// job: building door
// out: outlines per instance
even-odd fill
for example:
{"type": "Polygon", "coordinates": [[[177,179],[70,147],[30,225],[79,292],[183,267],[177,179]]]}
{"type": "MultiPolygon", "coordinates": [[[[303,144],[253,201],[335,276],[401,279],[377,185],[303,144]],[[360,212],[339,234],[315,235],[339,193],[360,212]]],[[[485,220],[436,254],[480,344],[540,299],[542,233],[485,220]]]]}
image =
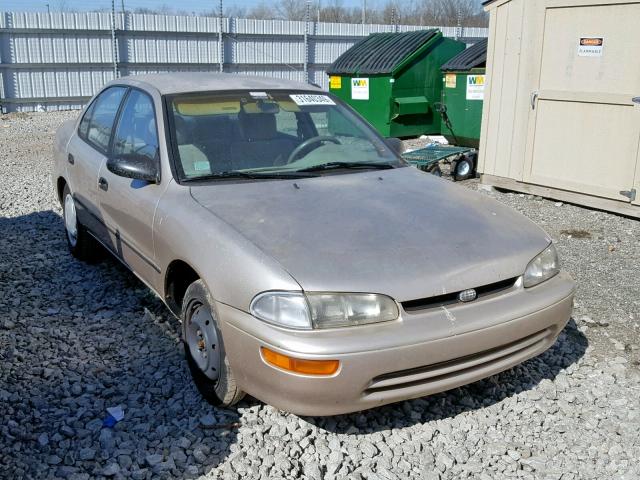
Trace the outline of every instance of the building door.
{"type": "Polygon", "coordinates": [[[532,92],[529,148],[524,173],[524,181],[628,202],[632,201],[634,185],[637,192],[640,137],[640,105],[634,104],[634,97],[640,96],[640,65],[636,50],[640,42],[640,29],[636,26],[640,15],[640,2],[621,3],[604,0],[546,0],[544,27],[539,33],[543,40],[537,91],[532,92]]]}

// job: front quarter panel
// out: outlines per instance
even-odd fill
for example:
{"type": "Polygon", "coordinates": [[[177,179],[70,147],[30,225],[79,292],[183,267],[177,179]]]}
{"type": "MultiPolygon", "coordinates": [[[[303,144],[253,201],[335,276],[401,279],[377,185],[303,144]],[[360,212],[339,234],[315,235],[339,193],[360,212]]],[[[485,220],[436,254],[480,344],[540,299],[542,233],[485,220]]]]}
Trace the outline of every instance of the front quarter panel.
{"type": "MultiPolygon", "coordinates": [[[[266,255],[229,225],[200,205],[191,197],[189,187],[172,182],[158,204],[154,225],[154,234],[158,256],[164,273],[173,260],[182,260],[191,266],[206,283],[213,297],[219,302],[247,311],[254,296],[262,291],[275,290],[300,291],[301,287],[276,261],[266,255]]],[[[157,290],[166,294],[163,285],[157,290]]],[[[216,188],[213,186],[197,188],[216,188]]]]}

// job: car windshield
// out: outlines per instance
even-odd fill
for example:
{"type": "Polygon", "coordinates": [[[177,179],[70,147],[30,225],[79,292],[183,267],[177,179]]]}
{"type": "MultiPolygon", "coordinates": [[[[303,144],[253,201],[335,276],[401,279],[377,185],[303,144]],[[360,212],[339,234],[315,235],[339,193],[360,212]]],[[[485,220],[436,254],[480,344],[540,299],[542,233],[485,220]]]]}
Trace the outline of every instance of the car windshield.
{"type": "Polygon", "coordinates": [[[175,134],[171,135],[178,176],[184,181],[239,177],[246,178],[277,177],[288,178],[326,171],[341,171],[372,168],[392,168],[406,165],[370,127],[343,105],[329,96],[320,92],[270,91],[253,92],[212,93],[175,95],[168,99],[170,127],[175,134]]]}

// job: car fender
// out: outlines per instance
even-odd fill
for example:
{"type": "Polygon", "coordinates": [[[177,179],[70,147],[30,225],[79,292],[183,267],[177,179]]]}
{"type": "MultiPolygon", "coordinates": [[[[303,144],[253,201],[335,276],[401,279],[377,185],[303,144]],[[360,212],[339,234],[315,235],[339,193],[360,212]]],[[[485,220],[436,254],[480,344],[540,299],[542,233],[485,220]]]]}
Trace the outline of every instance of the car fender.
{"type": "MultiPolygon", "coordinates": [[[[197,203],[190,195],[189,187],[171,182],[158,204],[154,221],[154,235],[156,254],[165,274],[170,263],[175,260],[182,260],[191,266],[203,280],[216,300],[247,312],[254,296],[262,291],[273,290],[300,291],[301,287],[289,273],[275,260],[263,252],[231,226],[197,203]]],[[[157,285],[157,291],[162,293],[162,297],[166,298],[164,278],[161,285],[157,285]]]]}

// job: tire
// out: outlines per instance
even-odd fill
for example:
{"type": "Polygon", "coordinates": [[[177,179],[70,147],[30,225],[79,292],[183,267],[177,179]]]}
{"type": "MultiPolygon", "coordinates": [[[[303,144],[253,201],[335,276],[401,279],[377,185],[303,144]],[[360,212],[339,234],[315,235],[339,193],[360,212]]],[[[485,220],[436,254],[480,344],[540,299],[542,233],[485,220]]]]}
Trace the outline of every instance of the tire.
{"type": "Polygon", "coordinates": [[[452,181],[457,181],[457,180],[455,176],[455,172],[457,168],[457,160],[453,160],[450,164],[450,174],[452,178],[452,181]]]}
{"type": "Polygon", "coordinates": [[[79,260],[89,263],[94,263],[99,257],[100,248],[97,241],[89,234],[86,228],[78,221],[75,201],[68,185],[65,185],[62,196],[63,218],[65,229],[65,235],[68,247],[72,255],[79,260]]]}
{"type": "Polygon", "coordinates": [[[442,172],[440,167],[437,163],[435,166],[430,169],[429,173],[430,173],[438,177],[442,177],[442,172]]]}
{"type": "Polygon", "coordinates": [[[473,177],[475,174],[475,167],[474,156],[470,155],[463,155],[455,164],[454,168],[452,172],[455,181],[459,181],[467,179],[473,177]]]}
{"type": "Polygon", "coordinates": [[[182,305],[182,335],[186,359],[193,380],[198,390],[205,400],[215,406],[229,407],[244,398],[244,392],[237,387],[236,380],[227,358],[219,325],[219,321],[214,306],[214,302],[203,281],[198,279],[187,288],[182,305]]]}

